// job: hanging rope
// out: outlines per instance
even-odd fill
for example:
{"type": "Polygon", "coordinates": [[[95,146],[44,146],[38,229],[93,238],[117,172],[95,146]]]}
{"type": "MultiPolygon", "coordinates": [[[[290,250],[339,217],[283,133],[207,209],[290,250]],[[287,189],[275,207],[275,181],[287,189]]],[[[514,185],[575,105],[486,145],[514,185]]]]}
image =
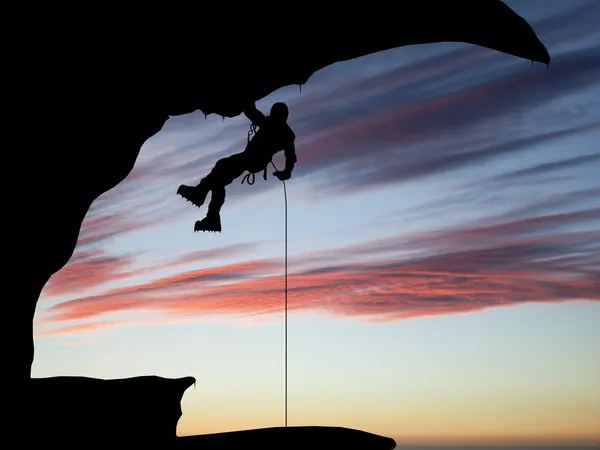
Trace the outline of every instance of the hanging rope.
{"type": "MultiPolygon", "coordinates": [[[[285,340],[284,349],[285,371],[284,375],[285,381],[285,427],[288,427],[288,227],[287,196],[286,184],[284,180],[281,180],[283,185],[284,197],[284,253],[285,257],[284,262],[284,278],[285,282],[284,289],[284,330],[285,340]]],[[[272,160],[271,163],[272,165],[277,172],[278,170],[272,160]]]]}
{"type": "MultiPolygon", "coordinates": [[[[281,180],[283,185],[284,197],[284,270],[284,337],[284,378],[285,384],[284,388],[285,402],[285,427],[288,427],[288,223],[287,200],[287,193],[285,180],[281,180]]],[[[247,173],[242,180],[242,184],[246,181],[248,185],[253,185],[255,181],[255,173],[247,173]]],[[[256,124],[251,124],[248,133],[248,143],[256,132],[256,124]]],[[[279,171],[271,159],[270,163],[276,171],[279,171]]],[[[262,178],[266,179],[266,167],[262,178]]]]}

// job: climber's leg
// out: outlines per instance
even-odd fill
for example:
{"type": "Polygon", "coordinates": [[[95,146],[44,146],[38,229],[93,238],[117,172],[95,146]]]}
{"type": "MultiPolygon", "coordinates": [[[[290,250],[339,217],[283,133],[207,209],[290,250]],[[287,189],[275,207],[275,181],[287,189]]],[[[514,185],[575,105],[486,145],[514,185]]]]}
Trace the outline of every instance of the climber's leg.
{"type": "Polygon", "coordinates": [[[201,180],[199,184],[195,187],[183,185],[179,187],[177,193],[188,201],[192,202],[195,206],[199,207],[203,205],[206,199],[208,192],[218,187],[223,187],[229,184],[242,174],[245,169],[245,159],[244,155],[240,153],[219,160],[209,174],[201,180]]]}
{"type": "Polygon", "coordinates": [[[225,201],[226,194],[226,190],[224,186],[216,186],[212,189],[211,200],[208,207],[207,216],[213,217],[218,216],[223,205],[225,201]]]}
{"type": "Polygon", "coordinates": [[[177,194],[182,196],[182,197],[196,206],[201,207],[204,203],[209,190],[206,186],[201,187],[200,184],[198,186],[194,186],[182,185],[178,187],[177,194]]]}
{"type": "Polygon", "coordinates": [[[225,186],[214,186],[211,194],[211,198],[206,216],[204,219],[195,223],[194,231],[206,231],[221,232],[220,211],[225,201],[226,193],[225,186]]]}
{"type": "Polygon", "coordinates": [[[206,183],[212,191],[213,186],[225,186],[230,184],[237,178],[242,175],[246,168],[246,155],[243,153],[239,153],[228,157],[220,159],[215,165],[211,172],[202,180],[198,186],[205,184],[206,183]]]}
{"type": "Polygon", "coordinates": [[[246,154],[240,153],[218,161],[211,173],[200,182],[197,189],[200,189],[204,186],[211,191],[211,198],[206,217],[202,220],[195,223],[194,231],[208,231],[221,232],[220,211],[225,201],[226,193],[225,187],[230,184],[237,178],[242,175],[246,168],[246,154]]]}

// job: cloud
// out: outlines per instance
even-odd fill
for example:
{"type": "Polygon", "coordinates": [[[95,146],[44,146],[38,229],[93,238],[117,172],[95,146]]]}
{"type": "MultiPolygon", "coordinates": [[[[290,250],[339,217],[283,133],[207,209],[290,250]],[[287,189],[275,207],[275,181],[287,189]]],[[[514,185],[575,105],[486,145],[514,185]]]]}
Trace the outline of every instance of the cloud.
{"type": "Polygon", "coordinates": [[[134,272],[127,270],[129,266],[133,264],[134,258],[130,256],[110,256],[103,251],[98,249],[92,250],[80,250],[78,249],[66,265],[52,276],[44,288],[42,294],[43,298],[58,296],[68,294],[76,294],[113,281],[129,278],[134,272]]]}
{"type": "MultiPolygon", "coordinates": [[[[490,218],[471,225],[411,235],[402,235],[330,250],[323,255],[309,254],[292,256],[289,280],[289,304],[291,310],[311,310],[377,321],[442,314],[461,313],[492,307],[513,305],[529,302],[557,302],[573,300],[600,301],[600,232],[594,221],[600,220],[600,208],[508,220],[490,218]]],[[[283,282],[280,260],[257,260],[209,269],[185,272],[145,283],[60,303],[48,309],[48,321],[57,322],[98,318],[111,313],[136,311],[180,315],[244,314],[259,315],[282,312],[283,282]]]]}
{"type": "Polygon", "coordinates": [[[89,345],[93,343],[95,341],[85,340],[80,340],[76,341],[71,341],[63,343],[60,345],[67,346],[76,346],[89,345]]]}
{"type": "Polygon", "coordinates": [[[250,252],[254,252],[260,248],[260,243],[238,243],[229,245],[185,253],[176,259],[172,264],[184,264],[199,261],[217,261],[222,258],[240,256],[245,255],[250,252]]]}
{"type": "Polygon", "coordinates": [[[278,269],[278,265],[272,260],[255,260],[249,262],[239,263],[217,267],[184,272],[137,285],[112,290],[106,293],[60,303],[47,309],[46,312],[54,316],[59,320],[77,320],[94,317],[99,314],[129,310],[152,311],[155,304],[162,302],[165,295],[176,297],[180,299],[193,294],[200,289],[216,284],[227,285],[233,285],[240,280],[255,276],[260,276],[278,269]]]}
{"type": "Polygon", "coordinates": [[[334,177],[325,178],[326,182],[316,186],[317,190],[338,194],[343,192],[356,191],[387,184],[411,181],[424,176],[444,173],[456,169],[476,165],[491,159],[517,152],[525,151],[535,145],[549,144],[559,139],[578,135],[589,131],[600,130],[600,121],[590,126],[585,126],[564,130],[539,134],[531,137],[517,138],[471,150],[460,150],[456,149],[430,154],[417,159],[415,154],[409,151],[399,159],[387,161],[383,164],[376,161],[356,163],[349,167],[344,167],[340,174],[334,177]]]}
{"type": "MultiPolygon", "coordinates": [[[[539,240],[546,239],[550,242],[566,228],[577,226],[582,234],[571,232],[570,237],[590,239],[589,246],[594,249],[593,237],[599,234],[598,228],[600,223],[600,207],[582,208],[567,212],[552,212],[542,206],[542,202],[536,202],[524,207],[517,207],[509,212],[487,217],[466,225],[449,226],[440,231],[427,231],[378,239],[306,255],[299,262],[300,264],[313,263],[320,264],[343,260],[361,259],[386,255],[391,258],[407,258],[430,256],[447,252],[452,253],[458,248],[462,250],[477,250],[522,240],[537,235],[539,240]]],[[[570,200],[590,194],[593,190],[571,192],[556,201],[555,206],[566,203],[570,200]]],[[[556,249],[557,254],[577,250],[566,248],[556,249]]]]}
{"type": "Polygon", "coordinates": [[[111,239],[121,234],[138,229],[142,226],[142,223],[131,221],[128,218],[118,214],[104,214],[99,204],[93,205],[83,221],[77,245],[80,247],[94,246],[104,244],[111,239]]]}
{"type": "MultiPolygon", "coordinates": [[[[314,121],[324,124],[321,128],[309,133],[310,139],[299,148],[299,171],[306,173],[328,169],[329,173],[319,176],[325,181],[316,188],[337,194],[395,182],[401,182],[477,164],[493,158],[572,135],[599,130],[600,124],[589,107],[586,115],[566,114],[561,120],[547,121],[536,126],[523,127],[523,118],[536,117],[535,110],[546,104],[595,84],[600,75],[600,46],[568,54],[547,74],[530,68],[509,72],[507,76],[474,86],[454,84],[454,91],[415,101],[400,98],[401,94],[393,93],[399,87],[392,83],[385,93],[386,103],[371,97],[364,101],[375,104],[372,112],[341,120],[332,126],[317,116],[314,121]],[[512,133],[505,133],[507,127],[512,133]]],[[[348,90],[347,96],[359,95],[348,90]]]]}
{"type": "Polygon", "coordinates": [[[96,288],[101,287],[105,284],[120,280],[127,280],[135,277],[152,275],[167,269],[172,269],[192,263],[200,261],[204,264],[214,262],[222,258],[242,256],[259,248],[259,243],[240,243],[185,253],[174,258],[161,261],[149,266],[141,267],[135,265],[137,255],[112,256],[101,248],[87,249],[77,249],[71,259],[62,269],[52,276],[43,291],[43,298],[58,296],[78,294],[96,288]]]}
{"type": "Polygon", "coordinates": [[[511,172],[497,177],[494,180],[514,180],[523,177],[528,177],[534,175],[544,174],[550,172],[563,170],[576,167],[587,164],[596,162],[600,162],[600,154],[590,154],[552,162],[545,163],[511,172]]]}
{"type": "Polygon", "coordinates": [[[135,215],[129,210],[129,214],[122,213],[117,205],[121,199],[119,195],[118,187],[105,193],[93,202],[81,225],[76,247],[67,264],[53,275],[45,286],[41,294],[41,299],[69,294],[75,294],[112,282],[129,278],[134,274],[139,276],[144,270],[134,266],[138,254],[115,255],[107,250],[114,240],[134,231],[139,231],[154,224],[150,217],[143,219],[139,214],[135,215]]]}
{"type": "MultiPolygon", "coordinates": [[[[216,317],[185,314],[151,314],[136,314],[137,318],[120,318],[116,320],[103,320],[65,325],[60,322],[51,322],[47,317],[36,319],[34,335],[38,338],[57,338],[61,339],[84,335],[88,337],[101,335],[118,328],[170,326],[180,324],[191,324],[223,322],[223,316],[216,317]]],[[[230,326],[252,326],[268,324],[278,321],[278,317],[252,314],[240,314],[234,317],[228,316],[224,321],[230,326]]],[[[87,345],[98,341],[89,338],[64,341],[60,344],[65,346],[80,345],[87,345]]]]}
{"type": "Polygon", "coordinates": [[[544,176],[569,169],[572,169],[596,163],[600,163],[600,153],[595,154],[588,154],[539,164],[505,173],[494,177],[488,177],[486,179],[463,185],[462,187],[479,187],[483,185],[489,186],[494,185],[502,185],[508,182],[512,184],[521,182],[526,183],[531,182],[533,178],[537,184],[541,181],[540,176],[544,176]]]}
{"type": "MultiPolygon", "coordinates": [[[[585,1],[555,2],[555,5],[560,5],[560,9],[552,12],[549,16],[542,19],[535,19],[530,21],[536,32],[542,39],[548,48],[552,49],[561,44],[584,37],[591,38],[598,36],[596,21],[600,11],[600,5],[594,0],[583,0],[585,1]]],[[[531,3],[522,1],[518,2],[507,2],[511,7],[519,9],[523,8],[532,7],[531,3]]],[[[547,3],[546,7],[549,12],[553,5],[547,3]]],[[[535,9],[539,11],[537,7],[533,6],[534,10],[535,9]]]]}
{"type": "Polygon", "coordinates": [[[496,189],[487,194],[485,190],[477,189],[464,189],[481,186],[486,180],[463,185],[453,191],[445,192],[439,197],[412,207],[398,209],[381,215],[377,220],[394,220],[414,216],[423,218],[444,216],[456,211],[460,207],[471,210],[476,209],[484,211],[492,203],[497,209],[505,200],[511,207],[507,210],[487,220],[493,221],[509,221],[529,217],[538,214],[546,214],[571,210],[597,204],[596,198],[600,195],[600,186],[573,190],[552,192],[550,197],[544,196],[540,199],[532,201],[526,197],[520,196],[515,196],[514,192],[496,189]]]}
{"type": "MultiPolygon", "coordinates": [[[[37,336],[50,337],[60,336],[65,335],[95,332],[118,326],[121,323],[117,321],[99,321],[97,322],[93,322],[70,325],[60,327],[36,333],[37,336]]],[[[84,341],[80,344],[88,343],[84,341]]]]}

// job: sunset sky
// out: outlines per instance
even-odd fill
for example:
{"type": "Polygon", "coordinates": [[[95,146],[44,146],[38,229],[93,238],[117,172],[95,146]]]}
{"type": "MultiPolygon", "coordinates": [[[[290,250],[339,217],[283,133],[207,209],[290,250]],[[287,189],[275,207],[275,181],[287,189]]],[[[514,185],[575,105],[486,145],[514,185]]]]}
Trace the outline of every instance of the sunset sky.
{"type": "MultiPolygon", "coordinates": [[[[297,136],[298,165],[287,185],[289,205],[289,425],[326,425],[356,428],[394,438],[400,443],[600,442],[600,93],[600,3],[596,0],[522,0],[506,2],[531,23],[553,58],[551,68],[477,46],[451,43],[404,47],[337,64],[316,73],[306,85],[283,88],[256,104],[265,113],[275,100],[289,103],[290,123],[297,136]]],[[[36,351],[32,374],[36,377],[67,375],[112,378],[152,375],[197,378],[197,386],[184,393],[178,433],[184,435],[284,425],[284,201],[282,183],[270,175],[266,183],[259,174],[253,186],[233,182],[222,211],[222,234],[193,233],[194,222],[206,214],[175,195],[179,184],[196,184],[220,158],[244,149],[249,123],[245,116],[224,120],[198,112],[169,119],[161,131],[144,144],[135,168],[125,181],[95,201],[83,223],[77,247],[69,263],[50,279],[39,301],[35,321],[36,351]]],[[[282,154],[274,162],[283,168],[282,154]]]]}

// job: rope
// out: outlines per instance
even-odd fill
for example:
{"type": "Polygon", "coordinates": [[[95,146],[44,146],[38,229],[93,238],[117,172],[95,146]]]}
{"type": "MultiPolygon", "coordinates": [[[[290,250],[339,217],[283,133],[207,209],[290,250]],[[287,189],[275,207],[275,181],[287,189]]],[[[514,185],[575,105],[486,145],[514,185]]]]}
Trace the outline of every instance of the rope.
{"type": "MultiPolygon", "coordinates": [[[[284,252],[285,256],[284,263],[284,278],[285,282],[284,293],[284,334],[285,338],[284,349],[284,359],[285,363],[284,374],[285,385],[284,389],[285,395],[285,427],[288,427],[288,219],[287,192],[285,180],[281,180],[283,185],[284,197],[284,243],[284,252]]],[[[246,181],[248,185],[253,185],[255,181],[255,173],[247,173],[242,180],[242,184],[246,181]]],[[[251,124],[248,133],[248,142],[250,142],[252,135],[256,133],[257,126],[255,124],[251,124]]],[[[279,170],[271,159],[270,163],[277,172],[279,170]]],[[[264,179],[266,179],[266,168],[265,170],[264,179]]]]}
{"type": "Polygon", "coordinates": [[[252,135],[256,133],[257,124],[251,123],[247,136],[247,141],[250,142],[252,135]]]}
{"type": "MultiPolygon", "coordinates": [[[[285,260],[284,265],[284,276],[285,282],[284,293],[284,331],[285,339],[284,350],[285,370],[284,374],[285,382],[285,427],[288,427],[288,228],[287,195],[286,184],[284,180],[281,180],[283,185],[284,199],[284,247],[285,260]]],[[[278,170],[273,161],[270,162],[276,171],[278,170]]]]}
{"type": "MultiPolygon", "coordinates": [[[[245,181],[248,185],[253,185],[255,181],[255,174],[253,173],[248,172],[242,179],[241,183],[242,185],[245,181]]],[[[252,137],[256,132],[257,126],[253,123],[251,123],[247,136],[247,142],[249,143],[252,137]]],[[[264,177],[266,181],[266,171],[264,177]]]]}
{"type": "Polygon", "coordinates": [[[241,184],[244,184],[245,181],[248,185],[253,185],[255,181],[255,174],[250,172],[248,172],[242,179],[241,184]]]}

